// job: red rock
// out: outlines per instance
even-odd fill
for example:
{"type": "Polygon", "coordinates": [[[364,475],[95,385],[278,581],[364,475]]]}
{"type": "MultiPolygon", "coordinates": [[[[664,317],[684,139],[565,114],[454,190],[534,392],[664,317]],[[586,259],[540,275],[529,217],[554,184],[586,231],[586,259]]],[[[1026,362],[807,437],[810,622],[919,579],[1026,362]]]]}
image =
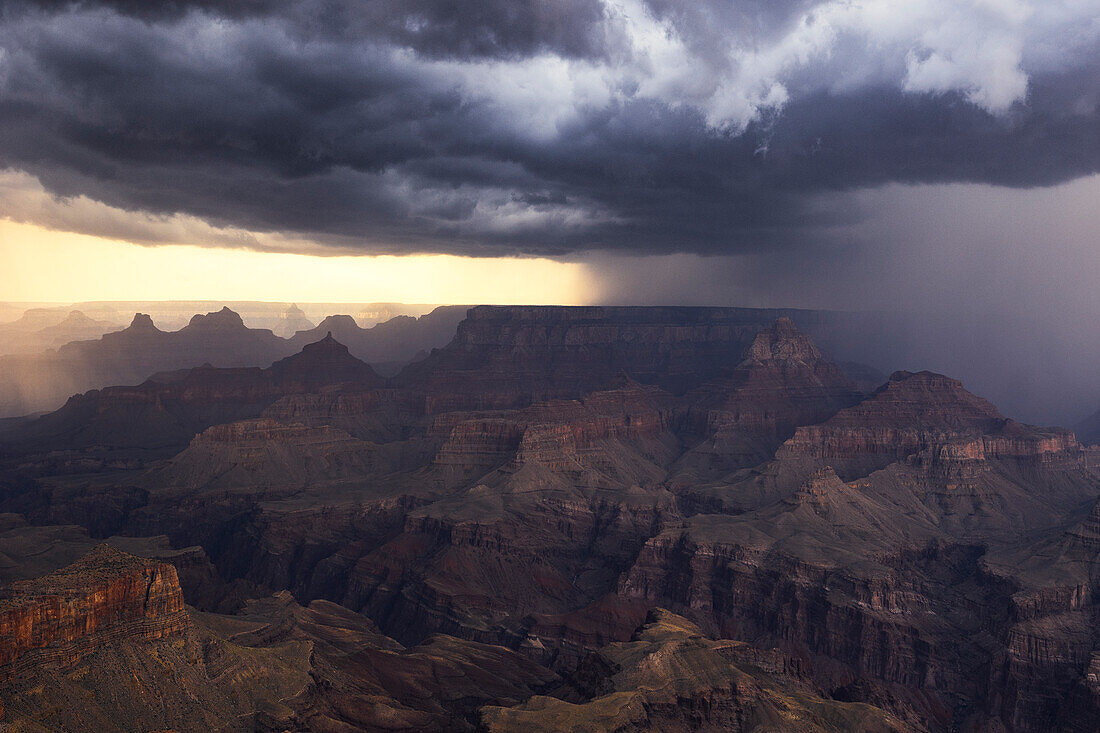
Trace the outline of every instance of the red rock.
{"type": "Polygon", "coordinates": [[[182,632],[188,624],[175,568],[169,564],[142,559],[101,544],[72,565],[40,578],[14,583],[0,608],[0,674],[18,674],[19,664],[50,664],[62,666],[73,664],[108,640],[122,636],[145,640],[161,638],[182,632]]]}

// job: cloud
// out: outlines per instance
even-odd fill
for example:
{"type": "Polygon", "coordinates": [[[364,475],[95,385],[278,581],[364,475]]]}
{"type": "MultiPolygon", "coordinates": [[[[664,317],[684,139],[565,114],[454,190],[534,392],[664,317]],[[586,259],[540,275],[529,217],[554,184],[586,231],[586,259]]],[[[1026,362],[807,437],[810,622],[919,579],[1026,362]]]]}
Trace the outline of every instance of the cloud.
{"type": "MultiPolygon", "coordinates": [[[[461,252],[571,256],[597,248],[650,252],[768,252],[810,247],[820,233],[860,218],[861,203],[843,193],[895,182],[974,182],[1027,187],[1065,181],[1100,170],[1100,25],[1095,0],[1039,3],[1020,0],[876,0],[780,1],[565,0],[561,2],[405,0],[365,3],[348,0],[169,0],[13,0],[0,11],[0,167],[26,172],[52,195],[98,203],[125,216],[202,221],[212,232],[244,231],[372,252],[461,252]]],[[[46,226],[82,228],[80,218],[47,206],[27,209],[46,226]]]]}

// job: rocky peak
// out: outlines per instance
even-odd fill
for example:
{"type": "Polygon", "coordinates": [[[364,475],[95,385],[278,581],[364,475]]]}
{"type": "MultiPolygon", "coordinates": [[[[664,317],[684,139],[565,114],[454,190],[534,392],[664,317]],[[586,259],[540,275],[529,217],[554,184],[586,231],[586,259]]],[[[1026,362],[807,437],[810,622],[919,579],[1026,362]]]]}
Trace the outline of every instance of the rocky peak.
{"type": "Polygon", "coordinates": [[[246,328],[241,316],[224,305],[221,310],[205,314],[197,314],[193,316],[187,327],[206,330],[220,330],[218,331],[241,329],[246,328]]]}
{"type": "Polygon", "coordinates": [[[819,468],[803,481],[794,496],[793,503],[801,503],[820,504],[825,502],[830,497],[845,493],[848,487],[839,477],[830,465],[819,468]]]}
{"type": "Polygon", "coordinates": [[[380,385],[383,381],[370,366],[350,354],[348,347],[334,338],[332,331],[328,331],[325,337],[318,341],[304,346],[302,352],[274,363],[270,369],[283,380],[317,385],[356,382],[380,385]]]}
{"type": "Polygon", "coordinates": [[[657,642],[703,636],[703,632],[696,624],[681,616],[663,608],[656,607],[649,610],[644,624],[636,629],[630,641],[640,641],[657,642]]]}
{"type": "Polygon", "coordinates": [[[753,362],[780,361],[800,361],[811,364],[822,359],[822,354],[809,338],[800,332],[792,321],[786,317],[781,317],[769,328],[757,334],[746,352],[746,361],[753,362]]]}
{"type": "Polygon", "coordinates": [[[352,316],[344,314],[327,315],[318,325],[316,329],[339,333],[344,331],[357,330],[362,330],[352,316]]]}
{"type": "Polygon", "coordinates": [[[326,332],[326,335],[319,341],[306,345],[301,353],[303,356],[321,360],[321,359],[328,360],[334,359],[339,360],[351,359],[358,361],[351,356],[348,347],[335,339],[331,330],[326,332]]]}

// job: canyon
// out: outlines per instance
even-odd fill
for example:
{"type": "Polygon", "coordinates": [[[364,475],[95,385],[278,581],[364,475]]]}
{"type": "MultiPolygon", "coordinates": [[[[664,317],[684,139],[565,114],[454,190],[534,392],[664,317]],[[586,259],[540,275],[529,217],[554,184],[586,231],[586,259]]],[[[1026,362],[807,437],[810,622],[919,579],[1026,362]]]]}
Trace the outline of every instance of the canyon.
{"type": "MultiPolygon", "coordinates": [[[[376,341],[409,365],[380,369],[360,358],[372,331],[334,317],[286,342],[268,331],[249,335],[252,363],[161,365],[153,355],[174,337],[139,319],[126,331],[134,384],[85,390],[51,413],[0,427],[0,722],[14,730],[541,730],[1018,731],[1091,730],[1100,722],[1100,448],[1083,445],[1070,430],[1014,422],[949,375],[902,370],[887,376],[834,360],[812,335],[828,340],[836,322],[812,311],[709,308],[478,306],[467,311],[447,345],[425,349],[395,325],[376,341]]],[[[225,310],[191,322],[194,333],[242,332],[238,316],[225,310]]],[[[437,340],[452,310],[421,326],[437,340]]]]}

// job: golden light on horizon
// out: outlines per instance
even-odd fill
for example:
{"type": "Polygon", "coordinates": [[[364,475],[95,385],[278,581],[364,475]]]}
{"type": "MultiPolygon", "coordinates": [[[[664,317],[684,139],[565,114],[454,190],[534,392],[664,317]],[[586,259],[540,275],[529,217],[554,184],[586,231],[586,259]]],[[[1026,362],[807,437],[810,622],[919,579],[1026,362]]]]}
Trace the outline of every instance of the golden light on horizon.
{"type": "Polygon", "coordinates": [[[77,302],[101,300],[245,300],[287,302],[395,302],[418,303],[536,303],[587,304],[597,299],[595,283],[585,265],[538,258],[472,258],[447,255],[323,256],[205,247],[179,244],[147,246],[81,234],[53,231],[8,220],[0,220],[0,302],[77,302]]]}

